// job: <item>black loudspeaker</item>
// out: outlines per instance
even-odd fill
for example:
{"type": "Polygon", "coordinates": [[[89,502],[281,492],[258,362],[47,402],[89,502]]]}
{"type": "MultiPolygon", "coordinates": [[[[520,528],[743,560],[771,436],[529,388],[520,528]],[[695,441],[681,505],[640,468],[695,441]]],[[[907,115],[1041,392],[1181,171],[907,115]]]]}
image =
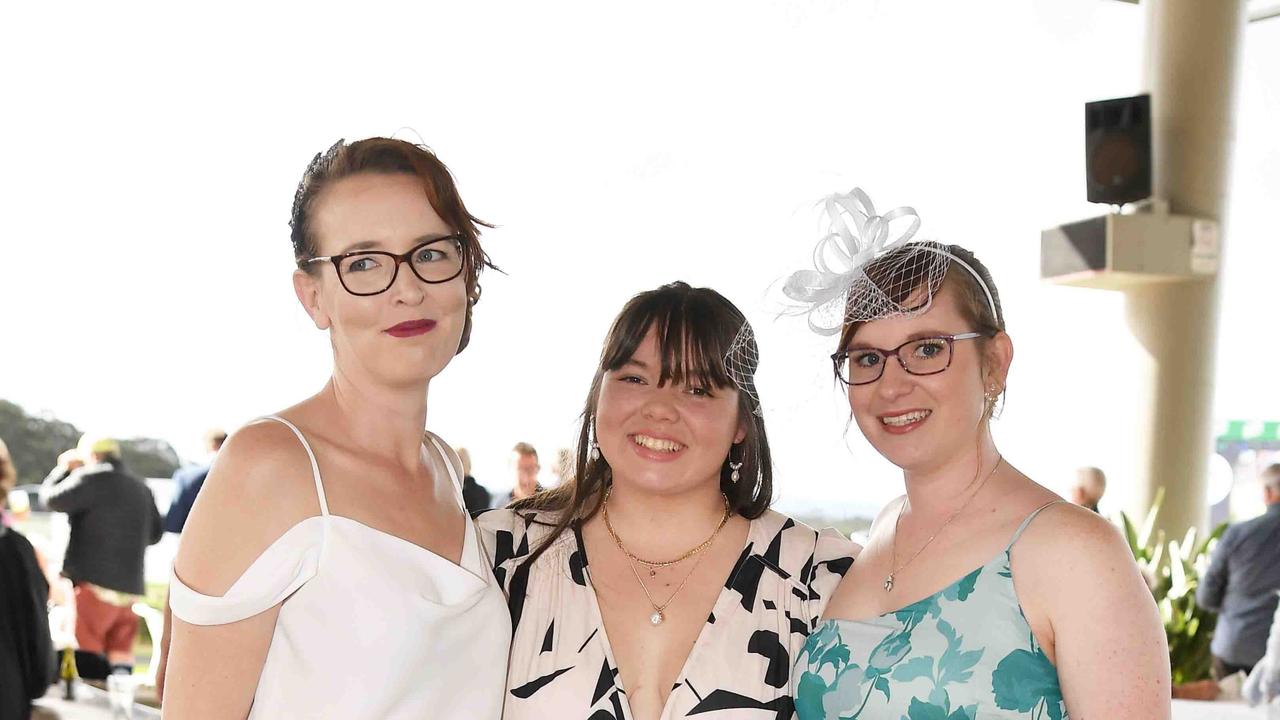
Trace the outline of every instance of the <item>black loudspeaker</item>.
{"type": "Polygon", "coordinates": [[[1150,95],[1144,95],[1091,102],[1085,105],[1087,198],[1091,202],[1118,205],[1145,199],[1151,196],[1151,146],[1150,95]]]}

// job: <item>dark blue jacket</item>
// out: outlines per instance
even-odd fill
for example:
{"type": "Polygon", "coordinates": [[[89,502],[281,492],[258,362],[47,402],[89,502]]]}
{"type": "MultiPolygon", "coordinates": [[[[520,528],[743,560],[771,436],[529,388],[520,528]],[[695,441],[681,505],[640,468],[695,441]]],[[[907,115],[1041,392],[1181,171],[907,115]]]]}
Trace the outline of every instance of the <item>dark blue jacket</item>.
{"type": "Polygon", "coordinates": [[[172,478],[175,485],[173,499],[169,510],[164,519],[164,530],[173,533],[181,533],[192,508],[194,502],[210,470],[211,465],[192,465],[177,469],[172,478]]]}
{"type": "Polygon", "coordinates": [[[1249,667],[1257,663],[1263,656],[1270,626],[1276,611],[1280,584],[1280,504],[1272,504],[1262,516],[1229,527],[1213,551],[1209,567],[1198,585],[1196,600],[1200,605],[1220,612],[1211,645],[1212,654],[1230,664],[1249,667]]]}

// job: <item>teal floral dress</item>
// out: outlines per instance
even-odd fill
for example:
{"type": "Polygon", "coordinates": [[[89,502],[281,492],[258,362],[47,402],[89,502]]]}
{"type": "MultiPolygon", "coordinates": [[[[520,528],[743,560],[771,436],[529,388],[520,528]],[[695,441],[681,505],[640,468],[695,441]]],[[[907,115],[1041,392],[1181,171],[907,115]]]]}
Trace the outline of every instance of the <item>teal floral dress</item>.
{"type": "Polygon", "coordinates": [[[986,564],[933,595],[894,612],[867,621],[824,620],[808,638],[793,669],[798,720],[1064,720],[1068,718],[1056,669],[1037,644],[1014,592],[1010,559],[1011,547],[1041,508],[1024,520],[1006,549],[986,564]]]}

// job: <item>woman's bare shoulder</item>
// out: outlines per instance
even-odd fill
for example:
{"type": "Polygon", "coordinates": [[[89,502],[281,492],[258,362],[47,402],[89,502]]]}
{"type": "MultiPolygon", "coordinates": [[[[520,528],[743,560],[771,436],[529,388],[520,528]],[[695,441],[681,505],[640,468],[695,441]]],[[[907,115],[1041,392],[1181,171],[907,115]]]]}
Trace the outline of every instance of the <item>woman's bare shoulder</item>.
{"type": "Polygon", "coordinates": [[[1043,509],[1028,525],[1011,550],[1014,573],[1024,587],[1044,586],[1047,594],[1059,598],[1069,598],[1078,593],[1096,592],[1097,579],[1118,574],[1127,577],[1137,575],[1137,567],[1130,548],[1117,527],[1092,510],[1061,501],[1043,509]]]}
{"type": "Polygon", "coordinates": [[[219,594],[225,591],[267,547],[297,523],[321,512],[309,454],[290,428],[277,421],[261,420],[249,424],[232,434],[223,445],[199,493],[184,532],[174,567],[187,585],[205,594],[219,594]]]}

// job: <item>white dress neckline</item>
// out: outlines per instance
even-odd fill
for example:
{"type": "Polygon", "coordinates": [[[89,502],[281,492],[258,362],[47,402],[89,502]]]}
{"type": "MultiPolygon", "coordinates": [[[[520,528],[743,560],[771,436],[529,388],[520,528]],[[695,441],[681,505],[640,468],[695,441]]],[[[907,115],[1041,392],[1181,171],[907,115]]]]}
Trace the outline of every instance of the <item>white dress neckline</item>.
{"type": "Polygon", "coordinates": [[[301,432],[284,418],[268,417],[289,426],[308,452],[322,513],[297,522],[266,548],[222,596],[206,596],[191,589],[173,574],[169,601],[175,617],[193,625],[222,625],[245,619],[280,605],[275,628],[249,718],[306,718],[321,717],[411,719],[426,717],[465,717],[497,720],[501,716],[510,636],[510,620],[502,593],[485,559],[483,541],[461,502],[461,485],[443,441],[428,432],[429,439],[452,481],[465,518],[463,550],[458,563],[409,540],[329,510],[315,457],[301,432]]]}

